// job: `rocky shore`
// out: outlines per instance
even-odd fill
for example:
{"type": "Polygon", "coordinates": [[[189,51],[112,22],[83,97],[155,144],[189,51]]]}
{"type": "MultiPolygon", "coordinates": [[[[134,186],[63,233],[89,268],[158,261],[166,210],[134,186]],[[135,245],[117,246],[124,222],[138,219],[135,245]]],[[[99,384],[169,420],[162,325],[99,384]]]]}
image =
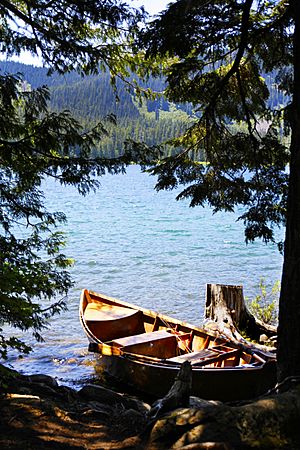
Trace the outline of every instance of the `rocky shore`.
{"type": "Polygon", "coordinates": [[[54,378],[44,375],[36,375],[28,376],[19,375],[9,380],[3,388],[1,399],[0,436],[0,449],[30,449],[34,450],[43,449],[114,449],[141,448],[139,435],[146,426],[147,414],[150,406],[137,399],[126,396],[97,385],[87,385],[78,391],[65,386],[59,386],[54,378]]]}
{"type": "Polygon", "coordinates": [[[0,449],[34,450],[47,449],[59,450],[70,449],[143,449],[156,450],[179,449],[185,450],[200,449],[230,450],[235,449],[300,449],[300,439],[299,421],[300,415],[300,384],[290,385],[282,394],[276,394],[243,404],[231,405],[189,397],[189,407],[181,407],[156,415],[153,420],[153,407],[136,398],[122,394],[98,385],[86,385],[78,391],[68,387],[58,385],[55,379],[45,375],[26,376],[15,373],[13,378],[2,382],[0,401],[0,449]]]}

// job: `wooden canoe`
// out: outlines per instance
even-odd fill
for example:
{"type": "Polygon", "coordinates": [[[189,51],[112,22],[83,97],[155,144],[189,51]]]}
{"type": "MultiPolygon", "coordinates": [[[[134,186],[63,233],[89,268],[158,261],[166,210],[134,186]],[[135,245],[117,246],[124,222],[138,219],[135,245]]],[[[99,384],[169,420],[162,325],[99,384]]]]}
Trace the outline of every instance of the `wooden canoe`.
{"type": "Polygon", "coordinates": [[[216,332],[210,332],[198,327],[98,293],[86,289],[82,291],[80,303],[80,321],[90,343],[89,350],[101,355],[100,362],[106,372],[137,390],[158,397],[164,396],[172,385],[182,363],[187,360],[192,364],[192,395],[207,399],[214,399],[224,401],[231,401],[254,398],[264,393],[276,384],[276,361],[273,355],[261,352],[254,347],[234,342],[216,332]]]}

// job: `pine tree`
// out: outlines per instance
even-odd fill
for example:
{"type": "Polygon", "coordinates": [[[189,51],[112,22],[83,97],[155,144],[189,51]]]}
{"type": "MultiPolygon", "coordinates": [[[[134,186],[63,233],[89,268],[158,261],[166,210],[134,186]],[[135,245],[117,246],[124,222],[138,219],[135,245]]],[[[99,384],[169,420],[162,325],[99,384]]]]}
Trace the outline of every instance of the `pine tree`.
{"type": "Polygon", "coordinates": [[[178,198],[190,198],[192,206],[210,204],[216,211],[223,210],[232,211],[236,205],[243,205],[245,211],[240,218],[245,224],[245,234],[247,242],[261,237],[265,242],[274,241],[274,226],[286,225],[284,259],[279,314],[278,345],[278,378],[280,382],[290,376],[300,376],[300,174],[300,1],[213,0],[209,2],[205,0],[178,0],[172,4],[155,20],[143,34],[140,41],[147,51],[148,58],[167,57],[169,61],[164,65],[167,84],[166,93],[169,100],[176,102],[190,102],[197,112],[198,120],[182,137],[174,141],[174,145],[182,145],[184,150],[174,158],[166,158],[152,170],[158,177],[158,188],[172,188],[181,185],[186,186],[178,198]],[[265,81],[268,76],[275,77],[276,91],[272,94],[280,93],[281,105],[269,98],[272,87],[265,81]],[[207,165],[196,164],[190,156],[195,151],[205,154],[207,165]],[[292,137],[290,147],[282,137],[282,122],[284,135],[292,137]]]}
{"type": "MultiPolygon", "coordinates": [[[[86,130],[67,112],[54,113],[48,110],[49,92],[45,87],[28,90],[20,75],[0,75],[0,284],[0,326],[7,324],[22,330],[32,330],[34,337],[39,339],[49,317],[66,306],[63,298],[72,284],[67,268],[72,263],[61,251],[64,241],[64,236],[55,229],[66,217],[62,214],[48,212],[45,208],[41,183],[44,178],[50,176],[56,178],[62,185],[76,185],[80,193],[85,194],[99,185],[95,176],[102,176],[105,172],[116,173],[124,170],[125,165],[139,157],[136,153],[125,152],[121,158],[115,159],[93,157],[93,150],[106,134],[105,123],[98,123],[90,131],[86,130]],[[50,307],[44,305],[44,299],[51,299],[50,307]],[[22,238],[17,228],[22,228],[22,238]]],[[[116,75],[126,78],[138,60],[128,53],[128,44],[135,32],[137,24],[143,17],[143,13],[130,8],[118,1],[73,2],[68,0],[46,2],[40,1],[9,1],[3,0],[0,5],[1,22],[0,35],[2,55],[10,57],[26,50],[41,57],[50,72],[66,73],[75,69],[81,74],[90,74],[109,69],[113,80],[116,75]]],[[[10,347],[26,352],[30,349],[21,339],[6,336],[0,327],[0,355],[5,358],[10,347]]],[[[115,119],[109,116],[105,122],[111,122],[115,119]]]]}

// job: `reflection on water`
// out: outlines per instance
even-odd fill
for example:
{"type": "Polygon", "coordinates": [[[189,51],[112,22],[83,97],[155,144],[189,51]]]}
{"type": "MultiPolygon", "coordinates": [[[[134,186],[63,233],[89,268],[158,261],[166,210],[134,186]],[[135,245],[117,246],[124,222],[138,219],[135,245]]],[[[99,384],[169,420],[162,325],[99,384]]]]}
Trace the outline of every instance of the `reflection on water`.
{"type": "MultiPolygon", "coordinates": [[[[46,373],[67,384],[78,384],[94,376],[94,355],[87,353],[87,340],[80,326],[78,316],[78,306],[81,289],[87,288],[197,324],[201,323],[203,316],[206,283],[243,284],[245,296],[252,297],[262,275],[271,286],[281,277],[281,258],[275,245],[266,246],[261,242],[245,245],[242,223],[236,221],[238,215],[227,213],[212,214],[209,208],[189,208],[188,203],[175,201],[176,192],[154,192],[155,179],[140,172],[138,167],[130,167],[126,175],[108,176],[102,177],[100,190],[82,198],[74,188],[63,188],[52,180],[45,181],[45,190],[48,208],[53,211],[64,211],[69,221],[63,228],[68,238],[67,255],[74,258],[76,262],[72,272],[75,283],[68,300],[69,310],[52,319],[50,328],[44,333],[45,342],[34,344],[34,353],[19,359],[13,354],[8,362],[17,369],[29,373],[46,373]]],[[[25,340],[31,343],[31,335],[25,335],[25,340]]]]}

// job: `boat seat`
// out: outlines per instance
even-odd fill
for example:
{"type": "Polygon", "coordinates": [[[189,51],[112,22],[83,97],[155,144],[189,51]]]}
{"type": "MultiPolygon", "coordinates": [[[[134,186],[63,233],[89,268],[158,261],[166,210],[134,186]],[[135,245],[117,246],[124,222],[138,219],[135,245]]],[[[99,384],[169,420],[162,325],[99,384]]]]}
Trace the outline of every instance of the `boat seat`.
{"type": "Polygon", "coordinates": [[[149,332],[121,338],[119,339],[113,340],[113,344],[118,347],[125,347],[129,345],[132,345],[140,343],[153,342],[157,340],[165,339],[174,338],[176,339],[175,335],[173,335],[170,333],[164,330],[158,330],[160,331],[149,332]]]}
{"type": "Polygon", "coordinates": [[[124,352],[133,353],[165,359],[176,355],[177,347],[177,340],[175,335],[164,330],[159,330],[153,332],[143,333],[135,335],[125,337],[111,341],[110,344],[121,349],[124,352]]]}
{"type": "Polygon", "coordinates": [[[106,304],[99,302],[92,302],[87,305],[84,313],[84,317],[86,321],[103,321],[120,319],[124,318],[128,318],[135,315],[140,313],[140,311],[135,309],[106,304]]]}
{"type": "Polygon", "coordinates": [[[170,361],[175,362],[182,363],[185,361],[190,361],[191,365],[195,365],[204,366],[209,364],[220,363],[225,360],[232,358],[240,357],[239,356],[242,350],[238,349],[232,349],[226,350],[226,347],[223,348],[219,347],[208,349],[204,349],[197,352],[193,352],[182,355],[169,359],[170,361]]]}
{"type": "Polygon", "coordinates": [[[188,353],[178,356],[171,358],[169,358],[170,361],[175,362],[182,363],[185,361],[189,361],[192,365],[199,362],[204,360],[207,358],[214,357],[216,356],[216,352],[212,350],[204,349],[202,350],[188,353]]]}

